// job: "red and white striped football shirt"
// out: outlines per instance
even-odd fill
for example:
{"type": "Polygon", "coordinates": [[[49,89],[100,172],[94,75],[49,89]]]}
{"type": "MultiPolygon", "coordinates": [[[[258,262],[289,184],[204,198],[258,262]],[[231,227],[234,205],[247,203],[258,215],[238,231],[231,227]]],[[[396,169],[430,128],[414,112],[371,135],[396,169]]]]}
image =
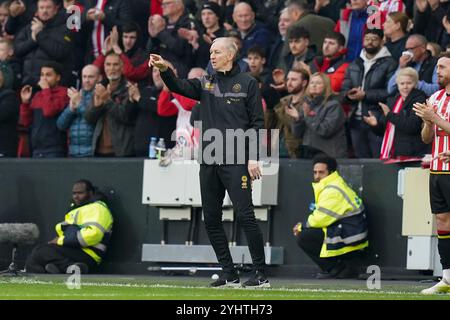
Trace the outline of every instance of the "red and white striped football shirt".
{"type": "MultiPolygon", "coordinates": [[[[434,139],[432,147],[432,157],[433,159],[430,166],[430,171],[433,173],[450,173],[450,164],[442,162],[437,156],[441,153],[450,150],[450,135],[443,130],[439,126],[434,125],[434,139]]],[[[450,123],[450,95],[447,95],[445,89],[443,89],[436,92],[430,97],[429,102],[431,103],[437,114],[440,117],[450,123]]]]}
{"type": "MultiPolygon", "coordinates": [[[[93,48],[93,53],[95,57],[98,57],[102,53],[104,45],[105,35],[105,28],[104,23],[99,20],[94,21],[94,26],[92,34],[93,48]]],[[[107,3],[107,0],[97,0],[97,4],[96,4],[95,8],[104,12],[105,7],[107,3]]]]}

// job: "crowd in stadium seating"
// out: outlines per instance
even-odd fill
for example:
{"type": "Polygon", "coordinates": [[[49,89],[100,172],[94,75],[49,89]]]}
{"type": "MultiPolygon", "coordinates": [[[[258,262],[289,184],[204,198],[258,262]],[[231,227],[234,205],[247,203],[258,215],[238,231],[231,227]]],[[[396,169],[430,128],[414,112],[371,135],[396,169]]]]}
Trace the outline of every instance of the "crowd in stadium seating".
{"type": "Polygon", "coordinates": [[[215,38],[225,36],[234,38],[239,49],[236,61],[242,72],[248,72],[258,80],[262,94],[266,129],[280,129],[279,157],[310,158],[323,150],[333,157],[397,159],[420,158],[432,149],[420,140],[421,121],[411,109],[414,102],[423,102],[439,88],[436,67],[439,53],[450,48],[450,2],[446,0],[244,0],[12,0],[0,1],[0,157],[147,157],[150,137],[164,138],[168,149],[177,144],[195,143],[194,134],[178,135],[175,142],[170,139],[176,128],[189,128],[189,115],[197,102],[169,92],[160,78],[159,72],[148,67],[149,53],[157,53],[170,62],[179,77],[197,76],[214,73],[209,60],[209,47],[215,38]]]}

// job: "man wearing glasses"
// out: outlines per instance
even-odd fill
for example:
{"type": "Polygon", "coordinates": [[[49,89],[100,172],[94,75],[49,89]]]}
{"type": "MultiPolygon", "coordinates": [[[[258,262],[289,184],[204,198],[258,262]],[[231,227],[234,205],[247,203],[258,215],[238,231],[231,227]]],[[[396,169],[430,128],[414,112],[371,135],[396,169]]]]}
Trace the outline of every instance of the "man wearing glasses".
{"type": "Polygon", "coordinates": [[[430,96],[439,89],[436,66],[437,62],[437,58],[433,57],[426,48],[428,40],[424,36],[417,34],[412,34],[408,39],[405,46],[405,50],[399,60],[399,65],[397,70],[388,82],[388,93],[391,94],[397,90],[396,77],[399,70],[406,67],[413,67],[419,74],[419,80],[417,88],[425,92],[426,95],[430,96]]]}

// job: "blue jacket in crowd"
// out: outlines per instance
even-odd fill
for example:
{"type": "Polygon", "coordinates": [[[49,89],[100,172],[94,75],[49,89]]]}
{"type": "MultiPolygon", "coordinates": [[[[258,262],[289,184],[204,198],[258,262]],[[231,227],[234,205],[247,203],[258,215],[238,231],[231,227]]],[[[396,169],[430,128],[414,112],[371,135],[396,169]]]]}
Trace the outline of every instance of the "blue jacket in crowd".
{"type": "Polygon", "coordinates": [[[82,95],[80,103],[77,109],[73,113],[68,105],[57,119],[57,127],[61,130],[69,130],[69,157],[88,157],[93,155],[92,142],[94,127],[87,122],[84,116],[86,110],[93,98],[93,91],[88,91],[82,90],[82,95]]]}

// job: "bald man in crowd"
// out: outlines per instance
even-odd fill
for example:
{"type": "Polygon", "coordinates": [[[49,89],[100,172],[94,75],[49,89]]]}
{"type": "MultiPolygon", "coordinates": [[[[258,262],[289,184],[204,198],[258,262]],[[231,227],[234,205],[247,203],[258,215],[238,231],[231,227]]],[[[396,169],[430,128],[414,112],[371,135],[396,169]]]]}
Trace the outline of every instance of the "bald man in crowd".
{"type": "Polygon", "coordinates": [[[202,205],[206,230],[223,272],[219,278],[210,285],[214,287],[241,287],[240,277],[234,267],[222,221],[222,205],[226,190],[229,194],[238,219],[245,232],[254,267],[252,277],[242,285],[247,287],[264,288],[271,287],[265,273],[265,258],[262,233],[256,222],[252,201],[251,180],[260,179],[261,173],[258,163],[258,133],[264,126],[262,103],[257,81],[247,74],[241,72],[234,60],[238,50],[233,38],[217,38],[213,43],[210,50],[210,58],[214,73],[200,78],[184,80],[178,79],[168,66],[167,62],[159,55],[151,54],[149,65],[159,69],[164,82],[171,91],[196,100],[200,101],[199,116],[201,123],[200,146],[200,181],[202,205]],[[250,139],[236,147],[235,142],[240,140],[239,131],[250,139]]]}
{"type": "Polygon", "coordinates": [[[96,85],[101,79],[100,69],[94,65],[86,65],[82,71],[82,90],[78,91],[74,88],[70,88],[66,91],[70,100],[69,104],[60,115],[57,121],[58,128],[63,131],[69,130],[69,157],[88,157],[93,156],[92,141],[94,126],[93,126],[87,122],[84,116],[86,110],[93,98],[94,89],[96,85]]]}
{"type": "Polygon", "coordinates": [[[234,8],[232,17],[238,31],[239,31],[242,41],[242,46],[241,53],[246,57],[248,49],[254,46],[254,45],[258,45],[263,48],[268,48],[271,43],[271,36],[268,30],[261,24],[255,20],[255,11],[248,3],[244,2],[239,2],[234,8]]]}

